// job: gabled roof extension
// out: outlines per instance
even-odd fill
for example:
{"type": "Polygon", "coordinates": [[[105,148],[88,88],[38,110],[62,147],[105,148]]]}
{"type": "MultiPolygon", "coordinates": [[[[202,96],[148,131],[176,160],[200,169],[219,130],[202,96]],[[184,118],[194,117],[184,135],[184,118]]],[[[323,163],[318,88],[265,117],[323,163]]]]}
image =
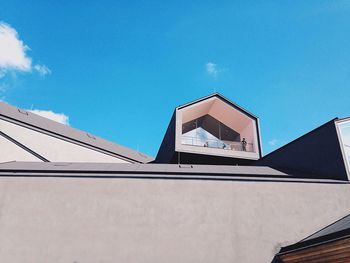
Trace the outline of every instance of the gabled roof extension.
{"type": "Polygon", "coordinates": [[[38,115],[15,107],[0,101],[0,119],[6,120],[21,126],[35,130],[39,132],[53,136],[69,142],[71,142],[114,156],[123,158],[132,162],[145,163],[152,161],[153,158],[141,153],[103,139],[94,135],[51,120],[38,115]]]}

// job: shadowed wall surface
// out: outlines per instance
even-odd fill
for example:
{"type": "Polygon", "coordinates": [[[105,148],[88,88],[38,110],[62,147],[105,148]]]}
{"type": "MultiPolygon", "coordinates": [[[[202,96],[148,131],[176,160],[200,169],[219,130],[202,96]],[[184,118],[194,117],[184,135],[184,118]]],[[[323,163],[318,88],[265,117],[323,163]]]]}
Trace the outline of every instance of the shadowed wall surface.
{"type": "Polygon", "coordinates": [[[294,243],[313,232],[349,213],[350,207],[350,185],[348,184],[219,181],[101,178],[48,178],[26,177],[0,177],[0,257],[2,262],[85,262],[175,262],[270,262],[280,247],[294,243]]]}

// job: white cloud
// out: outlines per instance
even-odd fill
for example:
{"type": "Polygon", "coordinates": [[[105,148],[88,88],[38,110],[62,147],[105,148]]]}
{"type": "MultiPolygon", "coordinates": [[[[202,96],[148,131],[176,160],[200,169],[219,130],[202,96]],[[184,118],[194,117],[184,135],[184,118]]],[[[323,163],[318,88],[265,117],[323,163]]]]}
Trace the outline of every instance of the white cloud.
{"type": "Polygon", "coordinates": [[[5,70],[12,69],[22,71],[31,71],[32,60],[27,56],[26,52],[30,48],[24,44],[18,37],[17,31],[7,24],[0,21],[0,68],[2,72],[7,71],[5,70]]]}
{"type": "Polygon", "coordinates": [[[66,115],[62,113],[56,113],[50,110],[39,110],[35,109],[33,110],[28,110],[28,111],[41,116],[52,120],[66,125],[69,125],[69,117],[66,115]]]}
{"type": "MultiPolygon", "coordinates": [[[[33,68],[32,63],[32,58],[27,55],[27,53],[30,49],[19,37],[17,31],[8,24],[0,21],[0,78],[4,77],[8,71],[14,71],[31,72],[33,68]]],[[[35,65],[34,68],[39,74],[43,75],[50,74],[51,70],[47,66],[43,65],[35,65]]]]}
{"type": "Polygon", "coordinates": [[[51,74],[51,70],[46,66],[44,65],[40,65],[38,64],[34,66],[34,68],[39,74],[43,76],[49,74],[51,74]]]}
{"type": "Polygon", "coordinates": [[[213,62],[209,62],[204,66],[206,66],[206,70],[209,75],[216,77],[218,73],[219,72],[217,68],[217,64],[211,63],[213,62]]]}

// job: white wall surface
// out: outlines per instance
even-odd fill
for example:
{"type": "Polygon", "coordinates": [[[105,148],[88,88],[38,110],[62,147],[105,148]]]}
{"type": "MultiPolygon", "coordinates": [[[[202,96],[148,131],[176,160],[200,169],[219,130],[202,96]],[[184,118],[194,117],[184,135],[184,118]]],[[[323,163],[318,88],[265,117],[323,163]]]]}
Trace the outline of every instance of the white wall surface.
{"type": "MultiPolygon", "coordinates": [[[[0,120],[0,130],[25,146],[52,162],[93,162],[116,163],[129,163],[122,159],[111,156],[88,148],[53,137],[12,123],[4,120],[0,120]]],[[[0,159],[5,158],[7,152],[3,151],[0,151],[0,159]]]]}
{"type": "Polygon", "coordinates": [[[0,137],[0,164],[1,162],[20,161],[37,161],[41,162],[41,160],[23,149],[5,138],[1,136],[0,137]]]}
{"type": "Polygon", "coordinates": [[[141,263],[172,262],[177,263],[210,262],[269,263],[280,246],[293,243],[349,213],[350,209],[350,185],[260,182],[168,180],[132,179],[52,178],[0,177],[0,262],[30,262],[37,263],[56,262],[60,263],[135,262],[141,263]]]}

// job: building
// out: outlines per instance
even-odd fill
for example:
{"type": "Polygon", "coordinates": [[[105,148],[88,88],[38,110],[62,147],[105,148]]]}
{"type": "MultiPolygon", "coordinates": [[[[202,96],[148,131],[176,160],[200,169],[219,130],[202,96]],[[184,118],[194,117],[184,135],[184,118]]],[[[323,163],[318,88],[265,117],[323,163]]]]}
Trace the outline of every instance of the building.
{"type": "Polygon", "coordinates": [[[271,262],[281,248],[293,244],[313,232],[348,214],[350,209],[349,160],[350,119],[335,119],[266,156],[262,156],[258,118],[219,94],[215,94],[176,108],[156,158],[151,157],[104,140],[93,135],[65,126],[3,103],[0,104],[0,257],[2,262],[256,262],[271,262]]]}

